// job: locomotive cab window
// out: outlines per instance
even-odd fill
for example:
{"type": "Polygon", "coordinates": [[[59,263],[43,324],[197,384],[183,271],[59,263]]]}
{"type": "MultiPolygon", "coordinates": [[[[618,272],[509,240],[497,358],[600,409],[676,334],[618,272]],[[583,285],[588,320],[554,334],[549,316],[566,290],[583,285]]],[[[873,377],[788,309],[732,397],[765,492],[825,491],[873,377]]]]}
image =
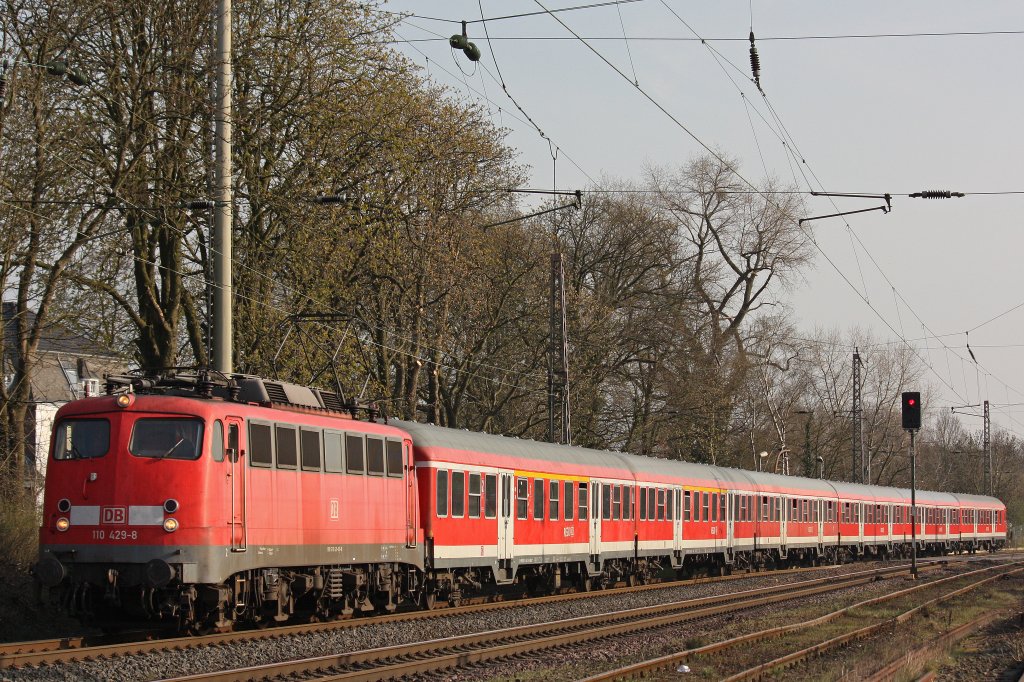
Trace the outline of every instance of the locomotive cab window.
{"type": "Polygon", "coordinates": [[[212,428],[211,449],[211,454],[214,461],[221,462],[224,460],[224,435],[223,422],[220,420],[215,420],[212,428]]]}
{"type": "Polygon", "coordinates": [[[393,440],[386,441],[386,453],[387,475],[389,477],[401,478],[404,472],[403,453],[403,445],[401,441],[393,440]]]}
{"type": "Polygon", "coordinates": [[[277,462],[278,468],[294,469],[297,465],[298,455],[296,437],[296,429],[292,427],[277,425],[276,430],[277,462]]]}
{"type": "Polygon", "coordinates": [[[105,419],[65,419],[60,422],[54,437],[54,459],[59,460],[95,458],[104,456],[109,449],[110,439],[110,423],[105,419]]]}
{"type": "Polygon", "coordinates": [[[336,432],[328,431],[324,433],[324,467],[326,472],[335,473],[342,473],[344,470],[343,453],[343,434],[336,432]]]}
{"type": "Polygon", "coordinates": [[[197,460],[201,453],[204,425],[200,419],[164,418],[142,418],[137,420],[133,426],[128,450],[135,456],[162,459],[197,460]]]}
{"type": "Polygon", "coordinates": [[[370,436],[366,436],[366,462],[367,474],[371,476],[383,476],[385,468],[384,447],[384,442],[381,438],[370,436]]]}

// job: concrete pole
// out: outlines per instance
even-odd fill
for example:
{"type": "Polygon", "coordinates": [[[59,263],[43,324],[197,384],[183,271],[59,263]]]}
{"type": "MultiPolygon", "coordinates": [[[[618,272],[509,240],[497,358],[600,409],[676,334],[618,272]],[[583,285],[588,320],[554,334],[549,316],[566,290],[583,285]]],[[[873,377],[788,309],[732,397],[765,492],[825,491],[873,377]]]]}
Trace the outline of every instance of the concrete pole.
{"type": "Polygon", "coordinates": [[[213,327],[214,349],[212,361],[213,368],[225,373],[233,372],[232,289],[231,264],[232,240],[231,236],[233,199],[232,192],[231,126],[232,108],[232,21],[231,0],[218,0],[218,24],[217,57],[218,65],[216,117],[215,134],[216,140],[215,193],[217,202],[214,218],[213,249],[214,267],[214,304],[213,327]]]}

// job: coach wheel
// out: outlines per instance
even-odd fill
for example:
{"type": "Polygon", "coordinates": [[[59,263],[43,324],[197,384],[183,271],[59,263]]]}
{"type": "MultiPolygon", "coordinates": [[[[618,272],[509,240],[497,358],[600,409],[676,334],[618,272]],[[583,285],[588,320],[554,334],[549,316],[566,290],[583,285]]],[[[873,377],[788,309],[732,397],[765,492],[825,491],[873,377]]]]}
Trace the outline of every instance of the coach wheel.
{"type": "Polygon", "coordinates": [[[422,597],[422,602],[423,608],[427,610],[431,610],[435,607],[436,603],[437,596],[435,591],[430,590],[428,591],[424,591],[422,597]]]}

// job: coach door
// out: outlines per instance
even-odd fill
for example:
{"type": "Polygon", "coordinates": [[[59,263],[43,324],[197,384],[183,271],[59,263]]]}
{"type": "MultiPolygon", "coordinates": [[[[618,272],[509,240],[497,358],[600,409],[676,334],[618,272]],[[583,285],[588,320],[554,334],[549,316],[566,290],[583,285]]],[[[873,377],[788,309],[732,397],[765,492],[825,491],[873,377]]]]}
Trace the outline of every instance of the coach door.
{"type": "Polygon", "coordinates": [[[596,560],[600,552],[602,511],[601,508],[601,484],[595,482],[591,482],[590,537],[590,554],[596,560]]]}
{"type": "MultiPolygon", "coordinates": [[[[793,513],[790,499],[783,496],[778,497],[779,512],[778,516],[779,530],[779,541],[781,546],[785,549],[787,542],[789,522],[795,520],[792,519],[793,513]]],[[[774,504],[774,498],[762,497],[766,504],[770,503],[774,504]]],[[[770,511],[762,516],[770,517],[770,511]]]]}
{"type": "Polygon", "coordinates": [[[726,495],[726,504],[725,508],[726,520],[726,546],[731,549],[733,547],[735,510],[734,505],[734,494],[731,490],[722,494],[726,495]]]}
{"type": "Polygon", "coordinates": [[[236,417],[228,417],[226,421],[227,433],[227,441],[226,458],[228,462],[228,470],[230,506],[230,536],[231,552],[244,552],[247,548],[246,519],[247,520],[246,478],[245,451],[242,447],[241,436],[243,429],[243,423],[241,419],[236,417]]]}
{"type": "Polygon", "coordinates": [[[681,508],[682,488],[671,488],[671,503],[673,506],[673,549],[678,552],[683,549],[682,537],[683,529],[681,508]]]}
{"type": "Polygon", "coordinates": [[[511,560],[514,556],[514,522],[513,511],[515,504],[515,496],[514,479],[512,473],[500,473],[500,497],[498,526],[497,551],[499,560],[511,560]]]}

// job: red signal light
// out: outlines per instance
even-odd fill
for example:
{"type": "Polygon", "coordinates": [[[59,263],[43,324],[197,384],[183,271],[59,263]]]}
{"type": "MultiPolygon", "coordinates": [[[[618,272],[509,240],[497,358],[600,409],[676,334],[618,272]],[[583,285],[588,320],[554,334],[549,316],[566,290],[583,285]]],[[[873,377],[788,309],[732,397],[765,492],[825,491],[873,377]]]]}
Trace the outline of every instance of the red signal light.
{"type": "Polygon", "coordinates": [[[916,404],[916,400],[912,398],[910,399],[908,399],[908,404],[909,406],[913,406],[916,404]]]}

